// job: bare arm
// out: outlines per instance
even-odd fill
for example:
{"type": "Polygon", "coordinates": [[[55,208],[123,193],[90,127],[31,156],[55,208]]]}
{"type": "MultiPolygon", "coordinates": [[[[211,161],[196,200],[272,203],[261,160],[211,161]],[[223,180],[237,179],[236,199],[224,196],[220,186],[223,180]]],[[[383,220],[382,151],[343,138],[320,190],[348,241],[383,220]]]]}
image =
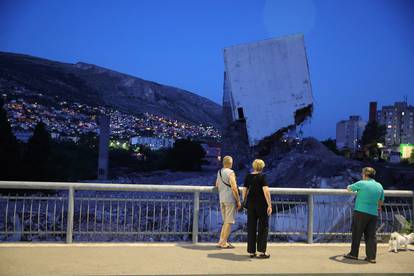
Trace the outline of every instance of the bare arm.
{"type": "Polygon", "coordinates": [[[265,197],[268,207],[271,206],[271,199],[270,192],[268,186],[263,186],[263,190],[265,197]]]}
{"type": "Polygon", "coordinates": [[[244,187],[242,189],[242,200],[245,201],[246,197],[247,189],[248,188],[244,187]]]}
{"type": "Polygon", "coordinates": [[[378,201],[378,210],[381,210],[381,208],[384,204],[385,197],[384,196],[384,190],[382,190],[381,195],[378,201]]]}
{"type": "Polygon", "coordinates": [[[267,208],[267,212],[268,216],[270,216],[272,212],[272,208],[271,199],[269,188],[268,186],[263,186],[263,189],[262,187],[265,197],[268,207],[267,208]]]}
{"type": "Polygon", "coordinates": [[[233,173],[230,174],[230,180],[229,178],[230,182],[231,188],[233,195],[236,200],[237,203],[240,203],[240,200],[239,193],[236,181],[235,174],[233,173]]]}
{"type": "Polygon", "coordinates": [[[359,181],[357,182],[356,182],[352,184],[347,186],[347,190],[351,192],[358,192],[361,188],[361,182],[359,181]]]}
{"type": "Polygon", "coordinates": [[[218,189],[219,185],[219,181],[217,177],[215,184],[215,185],[218,189]]]}

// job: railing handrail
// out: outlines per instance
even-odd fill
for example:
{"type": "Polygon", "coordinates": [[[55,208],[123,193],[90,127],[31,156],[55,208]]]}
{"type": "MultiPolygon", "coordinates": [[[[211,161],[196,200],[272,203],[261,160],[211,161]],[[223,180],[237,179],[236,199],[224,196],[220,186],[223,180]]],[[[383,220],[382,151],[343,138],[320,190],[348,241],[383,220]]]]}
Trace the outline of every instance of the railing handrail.
{"type": "MultiPolygon", "coordinates": [[[[108,191],[122,191],[145,192],[164,192],[193,193],[197,192],[202,193],[211,193],[215,191],[215,186],[209,186],[167,185],[151,184],[124,184],[102,183],[91,183],[69,182],[40,182],[18,181],[0,181],[0,189],[36,189],[59,190],[70,190],[68,189],[81,190],[108,191]]],[[[303,188],[269,188],[271,194],[292,195],[351,195],[356,194],[345,189],[303,188]]],[[[414,197],[414,191],[406,190],[385,190],[385,196],[392,197],[414,197]]]]}
{"type": "MultiPolygon", "coordinates": [[[[0,189],[36,189],[69,190],[68,196],[66,242],[72,243],[73,234],[75,191],[80,190],[109,191],[153,192],[176,192],[193,193],[193,212],[192,239],[194,244],[198,242],[198,223],[200,199],[200,193],[211,193],[216,191],[215,186],[191,186],[169,185],[133,184],[92,183],[60,182],[38,182],[16,181],[0,181],[0,189]]],[[[307,237],[308,243],[312,243],[313,239],[314,201],[313,197],[316,195],[329,195],[350,196],[355,194],[344,189],[331,189],[309,188],[270,188],[270,194],[293,195],[307,195],[308,214],[307,237]]],[[[414,191],[402,190],[385,190],[385,197],[411,197],[413,200],[413,210],[412,215],[414,220],[414,191]]]]}

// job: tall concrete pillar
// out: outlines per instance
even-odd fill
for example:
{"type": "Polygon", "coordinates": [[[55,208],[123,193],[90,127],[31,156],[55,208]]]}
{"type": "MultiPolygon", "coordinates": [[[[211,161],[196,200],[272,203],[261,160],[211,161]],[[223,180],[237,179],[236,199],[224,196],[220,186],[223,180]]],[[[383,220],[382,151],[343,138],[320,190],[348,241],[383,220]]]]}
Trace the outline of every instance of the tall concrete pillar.
{"type": "Polygon", "coordinates": [[[98,180],[106,180],[108,176],[108,165],[109,153],[108,149],[109,145],[110,129],[110,119],[108,116],[102,115],[99,119],[99,148],[98,171],[98,180]]]}
{"type": "Polygon", "coordinates": [[[369,107],[369,122],[372,123],[377,121],[377,102],[370,102],[369,107]]]}

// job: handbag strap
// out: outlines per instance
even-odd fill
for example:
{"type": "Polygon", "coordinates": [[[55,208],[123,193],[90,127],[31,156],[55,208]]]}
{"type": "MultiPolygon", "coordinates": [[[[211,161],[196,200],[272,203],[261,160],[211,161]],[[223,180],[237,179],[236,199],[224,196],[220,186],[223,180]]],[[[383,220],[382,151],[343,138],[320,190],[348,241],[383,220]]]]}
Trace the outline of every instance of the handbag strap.
{"type": "Polygon", "coordinates": [[[222,172],[221,174],[222,169],[220,169],[219,172],[220,177],[223,184],[224,184],[230,188],[231,188],[231,185],[225,182],[222,177],[222,172]]]}

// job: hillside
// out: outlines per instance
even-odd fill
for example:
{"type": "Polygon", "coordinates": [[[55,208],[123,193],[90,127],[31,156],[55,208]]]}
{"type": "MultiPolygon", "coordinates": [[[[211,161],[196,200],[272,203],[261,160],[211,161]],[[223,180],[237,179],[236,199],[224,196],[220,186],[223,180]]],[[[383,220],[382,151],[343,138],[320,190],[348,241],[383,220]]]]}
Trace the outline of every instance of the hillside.
{"type": "Polygon", "coordinates": [[[185,90],[156,83],[94,65],[81,62],[74,64],[58,62],[25,55],[0,52],[0,83],[1,87],[22,86],[27,90],[39,93],[56,99],[98,106],[105,106],[115,108],[122,112],[133,114],[139,114],[147,112],[164,116],[178,120],[196,124],[202,123],[221,128],[221,106],[205,98],[185,90]]]}

